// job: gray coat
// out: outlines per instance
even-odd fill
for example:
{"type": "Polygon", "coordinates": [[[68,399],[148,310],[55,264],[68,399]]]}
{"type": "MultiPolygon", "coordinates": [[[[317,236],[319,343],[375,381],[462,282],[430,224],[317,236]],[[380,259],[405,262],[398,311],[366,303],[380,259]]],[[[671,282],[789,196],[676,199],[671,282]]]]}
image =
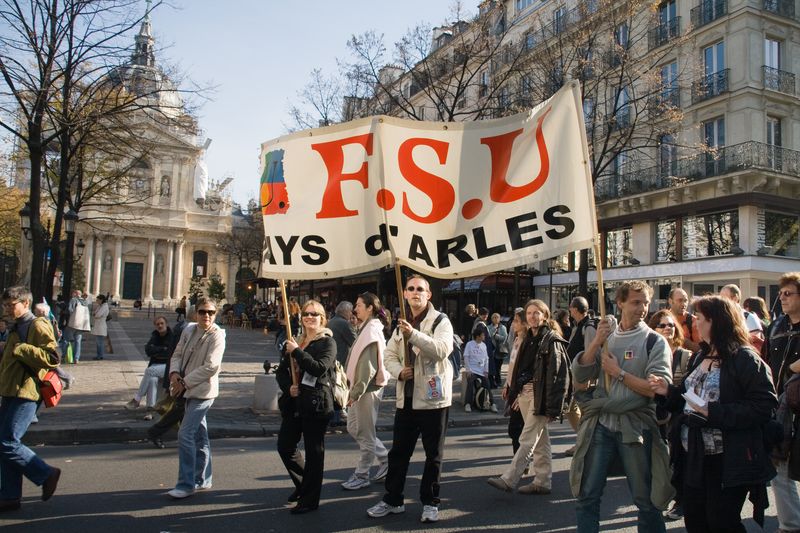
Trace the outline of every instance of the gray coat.
{"type": "Polygon", "coordinates": [[[332,331],[334,340],[337,348],[336,355],[336,359],[343,365],[345,364],[349,351],[356,338],[356,331],[346,319],[338,315],[336,315],[328,321],[327,327],[332,331]]]}

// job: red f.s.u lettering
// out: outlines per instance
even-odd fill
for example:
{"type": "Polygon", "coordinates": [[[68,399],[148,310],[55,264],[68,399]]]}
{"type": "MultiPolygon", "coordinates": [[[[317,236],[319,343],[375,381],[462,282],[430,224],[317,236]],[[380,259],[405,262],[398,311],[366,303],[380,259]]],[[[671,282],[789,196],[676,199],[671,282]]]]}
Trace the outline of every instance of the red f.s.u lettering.
{"type": "Polygon", "coordinates": [[[358,181],[365,190],[368,186],[368,164],[365,160],[359,170],[354,173],[343,174],[344,164],[344,146],[352,144],[362,145],[368,157],[373,154],[373,134],[369,133],[323,143],[312,144],[311,148],[319,153],[326,167],[328,176],[327,183],[322,198],[320,210],[316,214],[316,219],[331,218],[339,218],[359,215],[358,211],[348,209],[344,204],[341,188],[342,182],[349,180],[358,181]]]}
{"type": "Polygon", "coordinates": [[[482,138],[480,143],[488,146],[491,154],[491,166],[490,197],[493,202],[500,203],[509,203],[526,197],[532,194],[544,184],[549,176],[549,157],[542,129],[543,122],[550,110],[548,109],[539,119],[536,127],[535,136],[541,163],[539,174],[525,185],[517,186],[510,185],[507,181],[507,176],[514,140],[524,131],[520,129],[497,136],[482,138]]]}
{"type": "Polygon", "coordinates": [[[415,222],[430,224],[435,223],[445,218],[451,211],[455,203],[455,191],[452,185],[445,179],[420,169],[413,160],[413,150],[418,146],[428,146],[434,150],[441,165],[446,162],[449,146],[447,142],[426,138],[410,138],[403,142],[398,149],[398,163],[401,174],[412,185],[428,196],[432,203],[431,212],[426,216],[421,216],[412,211],[406,193],[403,193],[403,200],[402,213],[415,222]]]}

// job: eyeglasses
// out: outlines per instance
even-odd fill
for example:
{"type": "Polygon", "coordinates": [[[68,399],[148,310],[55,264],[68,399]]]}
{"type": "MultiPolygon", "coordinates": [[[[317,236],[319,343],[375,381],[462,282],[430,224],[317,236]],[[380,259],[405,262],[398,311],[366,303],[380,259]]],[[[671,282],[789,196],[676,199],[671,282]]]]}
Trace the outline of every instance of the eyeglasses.
{"type": "Polygon", "coordinates": [[[308,311],[310,312],[302,312],[301,315],[303,317],[313,317],[315,318],[320,316],[320,313],[316,312],[312,312],[308,311]]]}
{"type": "Polygon", "coordinates": [[[196,312],[200,315],[208,316],[212,316],[216,314],[216,310],[202,309],[200,309],[196,312]]]}
{"type": "Polygon", "coordinates": [[[406,287],[406,291],[411,292],[417,291],[418,292],[425,292],[428,290],[427,289],[421,286],[408,286],[410,287],[406,287]]]}
{"type": "Polygon", "coordinates": [[[7,308],[12,308],[17,304],[22,302],[19,300],[15,300],[11,301],[3,302],[3,306],[7,308]]]}
{"type": "Polygon", "coordinates": [[[784,297],[789,298],[790,296],[800,294],[797,292],[792,292],[788,290],[783,290],[779,291],[779,297],[784,297]]]}
{"type": "Polygon", "coordinates": [[[675,329],[676,325],[672,323],[659,323],[656,327],[656,329],[664,329],[668,328],[675,329]]]}

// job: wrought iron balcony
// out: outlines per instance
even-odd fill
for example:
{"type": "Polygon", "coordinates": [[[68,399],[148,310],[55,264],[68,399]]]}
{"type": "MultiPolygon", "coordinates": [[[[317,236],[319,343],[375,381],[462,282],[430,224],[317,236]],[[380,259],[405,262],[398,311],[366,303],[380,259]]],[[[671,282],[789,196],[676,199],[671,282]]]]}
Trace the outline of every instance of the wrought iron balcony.
{"type": "Polygon", "coordinates": [[[660,24],[652,28],[648,32],[648,41],[650,50],[661,46],[674,39],[680,35],[681,17],[674,17],[674,18],[666,22],[660,24]]]}
{"type": "Polygon", "coordinates": [[[767,66],[762,66],[763,77],[763,81],[765,89],[769,89],[791,95],[795,95],[795,89],[796,85],[795,80],[795,74],[767,66]]]}
{"type": "Polygon", "coordinates": [[[703,0],[701,3],[690,11],[691,24],[695,29],[703,26],[727,14],[727,0],[703,0]]]}
{"type": "Polygon", "coordinates": [[[692,84],[692,105],[700,102],[717,96],[729,90],[728,85],[729,69],[725,69],[703,77],[692,84]]]}
{"type": "Polygon", "coordinates": [[[750,169],[761,169],[800,178],[800,152],[759,142],[751,141],[721,148],[714,153],[702,153],[665,164],[641,169],[629,169],[625,172],[600,178],[595,185],[595,196],[598,202],[622,198],[627,196],[677,187],[708,178],[750,169]]]}
{"type": "Polygon", "coordinates": [[[792,19],[795,19],[795,4],[794,0],[763,0],[763,8],[764,10],[779,16],[792,19]]]}

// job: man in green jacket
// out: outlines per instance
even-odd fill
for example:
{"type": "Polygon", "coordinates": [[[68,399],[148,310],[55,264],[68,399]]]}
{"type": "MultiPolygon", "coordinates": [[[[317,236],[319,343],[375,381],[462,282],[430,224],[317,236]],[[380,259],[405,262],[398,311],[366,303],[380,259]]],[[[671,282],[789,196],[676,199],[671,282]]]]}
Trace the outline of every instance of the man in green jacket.
{"type": "Polygon", "coordinates": [[[20,442],[34,417],[41,398],[38,383],[48,370],[58,366],[59,359],[55,337],[52,326],[46,318],[36,318],[31,312],[32,294],[26,287],[17,286],[7,289],[2,295],[4,312],[15,320],[0,359],[0,479],[0,512],[14,511],[20,508],[23,474],[34,483],[42,487],[42,501],[48,500],[56,490],[61,470],[48,465],[26,446],[20,442]],[[37,380],[32,376],[32,372],[37,374],[37,380]]]}

